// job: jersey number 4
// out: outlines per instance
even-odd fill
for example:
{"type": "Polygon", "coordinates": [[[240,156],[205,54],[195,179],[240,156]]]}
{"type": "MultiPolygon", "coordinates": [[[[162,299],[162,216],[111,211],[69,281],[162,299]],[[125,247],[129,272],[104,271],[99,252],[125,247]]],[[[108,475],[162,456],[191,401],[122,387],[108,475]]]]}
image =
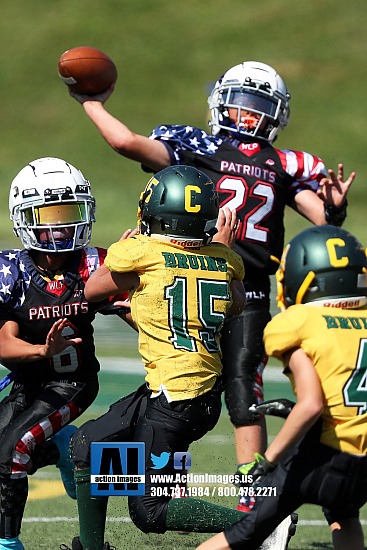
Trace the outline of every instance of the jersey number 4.
{"type": "MultiPolygon", "coordinates": [[[[225,314],[214,310],[214,300],[230,300],[229,285],[227,281],[218,281],[203,279],[197,279],[197,298],[198,318],[203,328],[199,332],[199,336],[202,343],[208,352],[214,353],[219,351],[219,347],[217,339],[225,318],[225,314]]],[[[165,288],[165,298],[169,303],[169,309],[168,320],[172,335],[170,339],[175,348],[194,352],[198,351],[197,346],[196,338],[189,334],[188,325],[188,302],[187,279],[184,277],[176,277],[173,284],[165,288]]]]}
{"type": "Polygon", "coordinates": [[[358,357],[356,366],[343,389],[344,402],[346,406],[358,407],[358,414],[360,415],[367,412],[367,339],[361,339],[358,353],[358,357]]]}

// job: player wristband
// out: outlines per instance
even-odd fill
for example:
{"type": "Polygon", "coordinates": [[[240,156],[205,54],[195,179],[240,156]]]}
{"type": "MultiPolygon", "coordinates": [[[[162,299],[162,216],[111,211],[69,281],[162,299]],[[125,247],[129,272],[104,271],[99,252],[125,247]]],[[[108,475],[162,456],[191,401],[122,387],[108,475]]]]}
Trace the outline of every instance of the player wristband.
{"type": "Polygon", "coordinates": [[[329,204],[324,203],[324,214],[325,220],[327,224],[332,225],[339,227],[342,225],[347,215],[347,210],[348,202],[346,199],[345,202],[339,207],[329,204]]]}

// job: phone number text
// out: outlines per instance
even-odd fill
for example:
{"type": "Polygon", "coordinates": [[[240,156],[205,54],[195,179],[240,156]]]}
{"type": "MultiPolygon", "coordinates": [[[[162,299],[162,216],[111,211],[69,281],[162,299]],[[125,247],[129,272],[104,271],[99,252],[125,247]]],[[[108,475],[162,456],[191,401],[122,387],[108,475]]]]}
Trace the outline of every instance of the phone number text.
{"type": "Polygon", "coordinates": [[[194,497],[239,497],[243,496],[258,497],[276,496],[277,492],[277,488],[268,486],[246,487],[240,488],[233,486],[212,486],[189,486],[184,489],[184,496],[181,488],[181,492],[177,487],[173,487],[151,486],[151,497],[160,497],[162,496],[174,498],[179,496],[194,497]]]}

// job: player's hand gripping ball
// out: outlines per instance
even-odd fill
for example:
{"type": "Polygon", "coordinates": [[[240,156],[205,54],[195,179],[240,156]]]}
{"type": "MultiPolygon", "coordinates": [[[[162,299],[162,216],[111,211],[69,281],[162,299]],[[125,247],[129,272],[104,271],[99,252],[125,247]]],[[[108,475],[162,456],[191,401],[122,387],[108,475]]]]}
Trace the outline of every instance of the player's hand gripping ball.
{"type": "Polygon", "coordinates": [[[58,60],[58,73],[63,82],[70,87],[70,89],[80,94],[94,95],[102,93],[117,79],[117,70],[113,61],[107,54],[96,48],[85,46],[72,48],[63,53],[58,60]]]}

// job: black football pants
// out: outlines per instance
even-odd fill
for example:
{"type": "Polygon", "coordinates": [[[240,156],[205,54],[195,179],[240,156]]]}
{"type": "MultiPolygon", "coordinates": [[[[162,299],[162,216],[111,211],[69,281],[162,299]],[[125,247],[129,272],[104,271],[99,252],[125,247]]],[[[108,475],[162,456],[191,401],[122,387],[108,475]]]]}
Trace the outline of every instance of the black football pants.
{"type": "Polygon", "coordinates": [[[152,483],[151,474],[176,475],[173,458],[175,452],[186,452],[192,442],[201,438],[217,424],[221,410],[221,384],[218,380],[213,389],[198,397],[180,401],[168,402],[164,394],[150,399],[150,392],[142,385],[135,393],[123,398],[111,406],[108,412],[98,419],[87,422],[74,434],[72,446],[72,457],[75,464],[81,468],[90,466],[90,442],[140,441],[145,443],[145,463],[146,469],[145,496],[129,496],[129,511],[132,520],[142,532],[162,533],[166,531],[165,519],[167,511],[167,505],[171,498],[171,483],[152,483]],[[162,452],[171,453],[167,465],[157,471],[153,466],[151,454],[160,456],[162,452]],[[153,487],[167,487],[167,491],[154,492],[153,487]]]}

